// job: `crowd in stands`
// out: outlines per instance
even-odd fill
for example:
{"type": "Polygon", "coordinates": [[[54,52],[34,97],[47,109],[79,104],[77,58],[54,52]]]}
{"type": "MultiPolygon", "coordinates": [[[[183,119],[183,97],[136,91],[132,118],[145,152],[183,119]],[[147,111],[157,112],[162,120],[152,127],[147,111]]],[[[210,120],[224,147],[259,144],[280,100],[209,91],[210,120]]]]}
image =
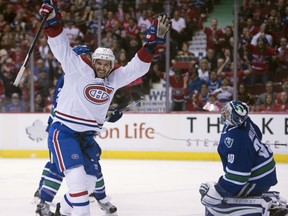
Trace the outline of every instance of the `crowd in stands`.
{"type": "MultiPolygon", "coordinates": [[[[288,111],[288,49],[287,45],[288,9],[288,1],[280,0],[244,0],[240,8],[238,29],[239,33],[238,55],[236,60],[233,59],[233,24],[224,28],[219,28],[217,18],[208,16],[222,0],[177,0],[169,1],[172,19],[172,28],[170,34],[170,41],[171,73],[169,77],[172,101],[171,111],[220,111],[223,104],[233,99],[233,65],[237,64],[238,72],[237,77],[238,99],[247,103],[252,111],[263,112],[279,112],[288,111]],[[197,31],[203,31],[206,35],[206,55],[200,59],[189,47],[189,43],[197,31]],[[203,25],[208,17],[211,21],[210,26],[203,25]]],[[[0,112],[29,112],[31,108],[31,97],[34,97],[33,112],[50,112],[53,94],[57,81],[62,73],[61,66],[51,53],[45,37],[42,34],[34,49],[34,63],[33,72],[28,64],[18,87],[12,85],[23,62],[30,45],[38,29],[41,18],[38,14],[39,0],[0,0],[0,112]],[[34,95],[31,95],[31,88],[34,88],[34,95]]],[[[75,0],[71,1],[57,0],[62,13],[64,28],[68,35],[72,46],[86,44],[94,51],[99,43],[104,47],[109,47],[114,51],[117,64],[126,65],[145,41],[145,32],[150,25],[152,20],[167,7],[166,1],[158,0],[104,0],[102,5],[96,0],[75,0]],[[98,41],[98,28],[101,28],[101,41],[98,41]],[[99,14],[102,18],[102,24],[98,23],[99,14]]],[[[117,92],[112,106],[121,107],[126,105],[132,100],[144,94],[148,94],[153,83],[158,83],[162,79],[166,80],[165,65],[165,47],[160,47],[154,58],[149,72],[145,75],[117,92]]]]}

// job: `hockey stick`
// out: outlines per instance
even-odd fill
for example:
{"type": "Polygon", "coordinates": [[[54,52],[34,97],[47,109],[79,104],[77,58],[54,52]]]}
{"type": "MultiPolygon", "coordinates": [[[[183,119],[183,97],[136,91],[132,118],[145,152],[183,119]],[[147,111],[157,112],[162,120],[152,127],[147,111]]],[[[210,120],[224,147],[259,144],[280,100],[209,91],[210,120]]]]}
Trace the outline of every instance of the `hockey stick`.
{"type": "MultiPolygon", "coordinates": [[[[126,111],[132,107],[136,105],[141,102],[144,98],[144,96],[141,96],[140,98],[131,102],[131,103],[119,110],[120,113],[122,113],[126,111]]],[[[108,117],[104,120],[107,121],[112,117],[112,116],[108,117]]]]}
{"type": "Polygon", "coordinates": [[[32,43],[29,48],[28,52],[22,65],[19,71],[13,84],[14,86],[18,86],[22,77],[24,72],[27,65],[27,63],[30,57],[32,52],[33,52],[34,47],[38,39],[46,21],[48,17],[48,15],[46,15],[42,20],[35,37],[34,38],[32,43]]]}
{"type": "Polygon", "coordinates": [[[124,112],[127,111],[127,110],[141,102],[144,98],[144,96],[142,96],[138,99],[133,101],[125,107],[121,109],[120,108],[120,112],[124,112]]]}

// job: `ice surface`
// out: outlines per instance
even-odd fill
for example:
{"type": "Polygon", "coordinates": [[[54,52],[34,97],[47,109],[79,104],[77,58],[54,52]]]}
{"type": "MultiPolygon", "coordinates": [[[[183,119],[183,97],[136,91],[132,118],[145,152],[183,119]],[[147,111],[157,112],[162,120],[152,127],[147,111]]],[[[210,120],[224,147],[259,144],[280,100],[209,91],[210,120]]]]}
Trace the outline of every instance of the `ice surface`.
{"type": "MultiPolygon", "coordinates": [[[[111,202],[118,207],[118,216],[204,216],[204,209],[200,202],[200,196],[198,190],[199,186],[202,182],[213,181],[217,181],[222,172],[222,166],[220,162],[184,161],[148,160],[110,160],[106,159],[101,161],[106,187],[107,194],[111,196],[111,202]]],[[[0,216],[28,216],[35,215],[36,206],[31,204],[35,190],[37,189],[43,166],[45,165],[47,159],[6,159],[0,158],[0,216]]],[[[277,164],[278,179],[279,183],[271,190],[278,190],[283,197],[288,198],[288,164],[277,164]]],[[[100,216],[104,215],[95,202],[91,204],[91,215],[100,216]]],[[[62,186],[54,201],[55,203],[59,201],[66,190],[66,184],[64,180],[62,186]]]]}

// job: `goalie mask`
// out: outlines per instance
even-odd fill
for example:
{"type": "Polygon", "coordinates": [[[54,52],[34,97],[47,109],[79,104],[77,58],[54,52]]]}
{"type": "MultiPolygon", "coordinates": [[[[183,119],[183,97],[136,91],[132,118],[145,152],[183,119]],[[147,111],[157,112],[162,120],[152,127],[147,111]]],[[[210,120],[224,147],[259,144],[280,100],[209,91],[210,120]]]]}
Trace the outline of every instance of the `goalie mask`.
{"type": "Polygon", "coordinates": [[[98,48],[93,52],[92,57],[92,61],[94,65],[95,63],[95,61],[98,60],[106,60],[110,61],[110,69],[107,74],[106,76],[108,76],[109,72],[114,68],[115,58],[115,57],[112,50],[108,48],[98,47],[100,48],[98,48]]]}
{"type": "Polygon", "coordinates": [[[221,124],[225,124],[233,126],[239,126],[246,120],[248,116],[249,108],[246,103],[238,101],[231,101],[228,103],[222,108],[221,113],[221,117],[220,122],[221,124]]]}

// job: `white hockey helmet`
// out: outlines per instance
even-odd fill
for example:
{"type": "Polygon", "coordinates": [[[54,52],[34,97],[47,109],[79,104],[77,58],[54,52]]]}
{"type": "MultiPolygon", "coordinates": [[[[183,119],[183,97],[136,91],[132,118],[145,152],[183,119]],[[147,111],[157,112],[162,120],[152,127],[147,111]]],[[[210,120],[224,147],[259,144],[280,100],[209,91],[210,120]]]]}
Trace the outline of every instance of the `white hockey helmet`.
{"type": "Polygon", "coordinates": [[[112,50],[108,48],[99,47],[93,52],[92,56],[92,60],[102,59],[103,60],[109,60],[111,63],[111,71],[114,67],[115,59],[115,57],[112,50]]]}

